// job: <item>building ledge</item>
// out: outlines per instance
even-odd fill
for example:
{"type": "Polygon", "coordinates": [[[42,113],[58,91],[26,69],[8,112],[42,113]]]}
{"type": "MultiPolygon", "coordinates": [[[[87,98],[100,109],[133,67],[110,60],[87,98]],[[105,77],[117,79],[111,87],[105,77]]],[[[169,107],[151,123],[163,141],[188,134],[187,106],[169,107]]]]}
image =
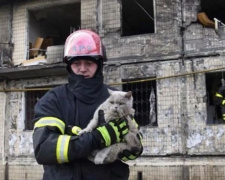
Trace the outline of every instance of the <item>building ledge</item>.
{"type": "Polygon", "coordinates": [[[0,68],[0,81],[8,80],[23,79],[34,78],[39,77],[54,76],[65,75],[68,73],[66,69],[66,64],[60,63],[58,64],[54,64],[36,65],[29,66],[13,67],[4,67],[0,68]]]}

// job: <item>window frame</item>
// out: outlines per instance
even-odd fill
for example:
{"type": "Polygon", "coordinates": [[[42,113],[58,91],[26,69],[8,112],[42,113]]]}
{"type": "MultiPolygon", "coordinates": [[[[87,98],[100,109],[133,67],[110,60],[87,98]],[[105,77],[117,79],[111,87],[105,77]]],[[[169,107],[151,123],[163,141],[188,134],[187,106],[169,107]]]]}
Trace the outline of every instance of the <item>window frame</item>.
{"type": "MultiPolygon", "coordinates": [[[[125,91],[132,91],[133,97],[134,98],[133,107],[135,110],[135,115],[134,117],[139,125],[142,126],[158,126],[157,113],[157,87],[156,80],[150,81],[142,81],[145,79],[141,79],[139,82],[140,79],[122,79],[123,84],[122,85],[122,90],[125,91]],[[152,91],[152,87],[155,96],[154,101],[154,106],[152,109],[153,114],[151,114],[155,117],[155,121],[153,122],[152,123],[149,117],[150,115],[150,104],[149,99],[152,91]],[[141,109],[141,112],[138,112],[138,109],[141,109]],[[148,119],[146,118],[147,116],[148,118],[148,119]]],[[[145,78],[148,79],[150,78],[145,78]]]]}
{"type": "Polygon", "coordinates": [[[129,6],[126,6],[125,4],[127,0],[121,0],[121,36],[124,37],[128,36],[145,34],[154,33],[156,32],[155,17],[155,0],[151,0],[151,2],[148,1],[150,0],[133,0],[129,1],[129,6]],[[135,21],[130,20],[128,21],[126,17],[131,17],[133,14],[133,18],[137,18],[137,14],[138,16],[142,16],[137,19],[142,19],[142,21],[135,21]],[[125,21],[127,24],[131,24],[132,27],[136,27],[136,30],[132,30],[135,32],[131,32],[126,29],[128,29],[128,25],[125,25],[125,21]],[[145,28],[140,29],[140,24],[142,25],[151,24],[150,28],[146,26],[145,27],[145,28]],[[143,3],[150,3],[151,5],[150,10],[146,10],[147,5],[143,3]],[[132,8],[138,11],[140,12],[138,13],[128,13],[130,12],[132,8]],[[132,24],[135,23],[133,22],[138,23],[138,25],[132,24]],[[149,11],[152,10],[153,12],[149,11]]]}
{"type": "Polygon", "coordinates": [[[35,88],[29,88],[29,90],[25,91],[24,97],[25,95],[25,102],[24,100],[25,105],[24,108],[25,106],[25,111],[24,115],[25,113],[24,130],[26,131],[33,130],[34,122],[33,123],[34,115],[34,109],[35,105],[40,98],[43,97],[46,92],[48,92],[48,90],[41,90],[42,88],[46,89],[50,89],[50,87],[41,87],[39,90],[36,86],[35,88]],[[31,102],[27,99],[28,97],[26,96],[30,95],[28,96],[32,95],[29,93],[32,93],[34,95],[34,93],[36,93],[35,95],[38,95],[38,97],[36,96],[34,100],[34,97],[30,97],[33,102],[31,102]],[[35,90],[36,89],[38,90],[35,90]]]}
{"type": "Polygon", "coordinates": [[[225,123],[224,119],[223,121],[222,119],[222,115],[220,106],[215,103],[215,95],[218,89],[222,84],[221,80],[223,79],[223,75],[225,75],[225,71],[219,71],[215,72],[205,73],[206,93],[206,100],[207,116],[207,120],[206,124],[208,125],[215,124],[221,124],[225,123]]]}

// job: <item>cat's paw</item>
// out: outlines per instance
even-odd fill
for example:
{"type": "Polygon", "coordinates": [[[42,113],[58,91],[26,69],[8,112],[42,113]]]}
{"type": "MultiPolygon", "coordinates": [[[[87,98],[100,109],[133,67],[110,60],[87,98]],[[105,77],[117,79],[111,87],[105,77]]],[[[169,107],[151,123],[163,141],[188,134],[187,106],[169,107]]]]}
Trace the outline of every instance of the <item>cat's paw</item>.
{"type": "Polygon", "coordinates": [[[115,161],[115,159],[110,159],[112,158],[108,157],[103,158],[105,157],[99,158],[100,157],[96,158],[95,156],[94,163],[97,164],[107,164],[111,163],[115,161]]]}
{"type": "Polygon", "coordinates": [[[80,135],[88,131],[84,130],[80,130],[78,133],[78,135],[80,135]]]}
{"type": "Polygon", "coordinates": [[[98,165],[103,164],[104,164],[104,159],[98,158],[95,157],[94,162],[94,163],[98,165]]]}
{"type": "Polygon", "coordinates": [[[91,130],[87,129],[82,129],[84,130],[80,130],[78,133],[78,135],[80,135],[87,132],[91,132],[91,130]]]}

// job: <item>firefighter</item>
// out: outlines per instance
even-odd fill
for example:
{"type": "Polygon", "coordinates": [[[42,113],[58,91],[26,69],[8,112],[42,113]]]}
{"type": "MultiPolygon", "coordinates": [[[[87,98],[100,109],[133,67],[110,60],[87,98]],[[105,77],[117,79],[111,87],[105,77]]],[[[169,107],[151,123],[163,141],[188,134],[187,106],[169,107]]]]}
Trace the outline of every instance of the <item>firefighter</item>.
{"type": "Polygon", "coordinates": [[[225,122],[225,86],[223,82],[224,82],[222,78],[222,86],[219,87],[218,91],[215,96],[215,100],[216,104],[220,106],[221,108],[222,118],[225,122]]]}
{"type": "MultiPolygon", "coordinates": [[[[35,111],[33,139],[34,152],[37,162],[43,165],[44,169],[43,180],[127,180],[129,176],[129,166],[121,160],[109,164],[97,165],[87,159],[88,155],[94,150],[106,147],[118,142],[123,141],[123,137],[128,133],[129,129],[126,120],[114,120],[104,125],[99,125],[96,129],[89,133],[85,133],[79,136],[77,134],[79,130],[86,127],[98,106],[109,97],[107,89],[109,87],[103,83],[103,75],[102,70],[103,66],[103,62],[107,60],[104,47],[100,38],[95,32],[88,30],[78,30],[71,34],[66,41],[64,51],[64,61],[67,65],[68,75],[68,84],[59,86],[50,90],[39,100],[35,106],[35,111]]],[[[124,160],[132,160],[140,156],[141,152],[135,154],[131,151],[125,150],[117,156],[124,160]]]]}

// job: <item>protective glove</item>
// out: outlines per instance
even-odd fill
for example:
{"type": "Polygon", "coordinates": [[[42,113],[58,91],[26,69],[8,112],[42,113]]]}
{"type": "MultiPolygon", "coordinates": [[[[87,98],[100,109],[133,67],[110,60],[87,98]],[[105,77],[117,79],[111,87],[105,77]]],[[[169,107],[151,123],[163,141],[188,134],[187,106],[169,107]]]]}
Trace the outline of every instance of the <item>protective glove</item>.
{"type": "Polygon", "coordinates": [[[104,125],[97,127],[92,133],[94,137],[97,141],[101,148],[109,146],[115,143],[124,141],[124,137],[129,131],[129,129],[127,121],[125,118],[121,118],[119,119],[115,119],[110,121],[104,125]]]}
{"type": "Polygon", "coordinates": [[[134,160],[139,157],[142,153],[143,151],[142,139],[142,135],[140,132],[138,135],[137,133],[137,138],[139,139],[141,143],[139,144],[141,144],[141,148],[140,149],[138,148],[131,148],[131,150],[126,150],[128,149],[121,151],[123,152],[119,153],[118,157],[123,161],[134,160]]]}

